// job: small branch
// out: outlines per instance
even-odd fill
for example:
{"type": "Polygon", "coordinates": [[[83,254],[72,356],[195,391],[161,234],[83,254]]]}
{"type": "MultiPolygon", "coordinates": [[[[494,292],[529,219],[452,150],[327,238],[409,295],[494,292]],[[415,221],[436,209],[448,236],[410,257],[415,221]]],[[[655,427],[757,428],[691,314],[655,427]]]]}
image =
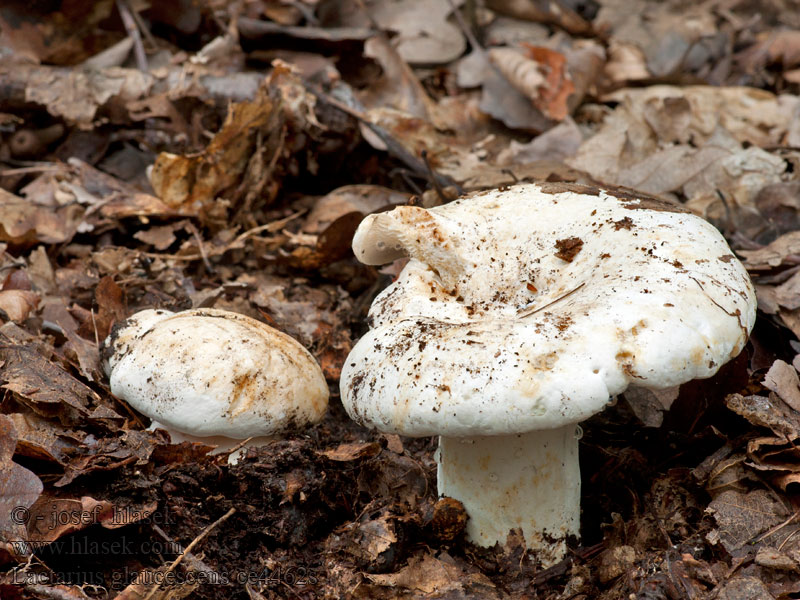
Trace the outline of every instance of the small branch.
{"type": "MultiPolygon", "coordinates": [[[[210,532],[224,522],[237,511],[232,507],[228,512],[207,527],[190,543],[175,561],[173,561],[164,573],[165,575],[171,573],[196,546],[205,539],[210,532]]],[[[144,600],[150,600],[156,593],[160,587],[161,583],[159,582],[152,588],[144,600]]]]}
{"type": "Polygon", "coordinates": [[[126,0],[116,0],[116,5],[124,26],[133,43],[134,55],[136,59],[137,66],[140,71],[147,72],[148,68],[147,60],[142,41],[138,27],[126,0]]]}
{"type": "Polygon", "coordinates": [[[543,306],[536,308],[532,310],[530,308],[522,309],[518,312],[518,317],[523,318],[531,315],[541,311],[566,298],[573,294],[583,287],[586,284],[582,283],[577,287],[563,295],[548,303],[543,306]]]}

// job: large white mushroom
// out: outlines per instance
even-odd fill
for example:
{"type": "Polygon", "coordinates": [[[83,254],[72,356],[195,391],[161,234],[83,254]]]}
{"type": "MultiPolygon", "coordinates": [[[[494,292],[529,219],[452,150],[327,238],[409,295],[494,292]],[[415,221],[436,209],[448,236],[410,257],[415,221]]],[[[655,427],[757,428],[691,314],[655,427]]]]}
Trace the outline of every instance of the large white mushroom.
{"type": "Polygon", "coordinates": [[[655,199],[566,184],[528,184],[474,195],[437,208],[402,207],[365,218],[352,243],[357,258],[368,264],[382,264],[404,256],[411,257],[398,279],[377,297],[370,311],[370,329],[348,356],[341,376],[341,396],[349,416],[365,426],[410,436],[439,435],[438,493],[462,500],[470,518],[466,533],[472,542],[485,546],[504,541],[510,529],[519,527],[544,566],[562,559],[568,537],[579,535],[580,497],[577,423],[602,410],[610,399],[632,385],[653,389],[668,388],[696,378],[708,378],[743,349],[756,316],[755,294],[747,274],[718,231],[706,221],[672,204],[655,199]]]}
{"type": "Polygon", "coordinates": [[[137,313],[115,327],[103,345],[104,368],[109,376],[111,392],[154,420],[152,427],[163,427],[169,431],[173,441],[199,441],[217,446],[216,452],[228,450],[247,438],[254,437],[253,443],[266,441],[274,434],[303,427],[321,420],[327,408],[329,391],[321,369],[307,350],[294,339],[252,318],[233,312],[211,309],[198,309],[175,313],[164,310],[149,309],[137,313]]]}

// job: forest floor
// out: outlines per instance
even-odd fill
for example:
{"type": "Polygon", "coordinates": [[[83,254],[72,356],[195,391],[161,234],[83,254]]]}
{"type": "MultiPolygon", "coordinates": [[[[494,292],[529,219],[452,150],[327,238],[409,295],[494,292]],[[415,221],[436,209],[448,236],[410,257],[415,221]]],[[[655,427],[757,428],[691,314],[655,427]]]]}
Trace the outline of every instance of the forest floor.
{"type": "Polygon", "coordinates": [[[0,598],[82,599],[461,598],[763,600],[800,598],[800,378],[800,3],[789,0],[561,0],[521,2],[513,0],[319,0],[23,2],[6,0],[0,10],[0,598]],[[436,498],[435,438],[408,438],[366,430],[350,420],[338,399],[343,360],[366,328],[366,310],[401,267],[371,268],[356,262],[349,244],[363,216],[412,201],[430,208],[467,192],[524,182],[625,187],[679,202],[719,227],[754,280],[759,302],[758,319],[746,349],[711,379],[691,382],[671,394],[631,393],[581,425],[582,537],[570,541],[567,558],[545,569],[517,532],[493,548],[478,548],[463,539],[464,514],[436,498]],[[150,307],[178,310],[209,306],[250,315],[294,337],[316,357],[331,388],[330,409],[321,423],[252,450],[234,467],[201,444],[178,443],[110,392],[98,350],[116,322],[150,307]]]}

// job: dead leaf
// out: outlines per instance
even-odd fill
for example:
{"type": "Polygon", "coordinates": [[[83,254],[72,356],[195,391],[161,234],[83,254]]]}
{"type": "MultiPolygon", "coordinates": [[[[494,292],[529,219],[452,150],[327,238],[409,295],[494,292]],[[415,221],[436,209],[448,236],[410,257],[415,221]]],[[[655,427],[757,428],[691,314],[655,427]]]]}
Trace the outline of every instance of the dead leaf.
{"type": "Polygon", "coordinates": [[[410,559],[407,566],[396,573],[383,575],[366,574],[366,578],[375,584],[388,587],[406,589],[427,594],[435,594],[440,597],[448,593],[458,592],[467,593],[469,598],[473,594],[479,594],[483,598],[496,598],[495,586],[488,578],[480,573],[472,572],[465,572],[464,566],[457,562],[446,553],[441,553],[438,558],[428,554],[415,556],[410,559]]]}
{"type": "Polygon", "coordinates": [[[755,558],[755,563],[761,566],[778,570],[785,571],[796,572],[800,571],[800,565],[794,560],[785,554],[774,548],[763,546],[758,549],[755,558]]]}
{"type": "Polygon", "coordinates": [[[726,403],[729,408],[755,425],[770,428],[780,437],[792,440],[797,439],[800,435],[800,415],[779,399],[776,395],[771,393],[769,397],[751,395],[746,397],[739,394],[732,394],[726,398],[726,403]]]}
{"type": "Polygon", "coordinates": [[[598,575],[601,582],[607,583],[628,572],[632,569],[637,559],[636,551],[633,547],[625,545],[621,545],[607,549],[601,556],[601,562],[598,575]]]}
{"type": "Polygon", "coordinates": [[[795,411],[800,412],[800,379],[797,372],[794,367],[781,360],[776,360],[765,376],[763,385],[774,392],[795,411]]]}
{"type": "Polygon", "coordinates": [[[774,600],[775,597],[771,594],[769,588],[759,578],[750,576],[736,576],[729,580],[720,589],[720,593],[716,596],[720,600],[774,600]]]}
{"type": "MultiPolygon", "coordinates": [[[[231,192],[234,187],[240,183],[254,155],[265,151],[269,156],[261,157],[262,165],[270,165],[281,146],[283,116],[273,88],[262,87],[255,100],[242,102],[232,105],[222,127],[202,153],[184,156],[162,152],[156,160],[151,173],[151,183],[159,198],[171,208],[185,214],[219,221],[227,219],[228,210],[225,204],[218,201],[216,196],[225,191],[231,192]]],[[[257,196],[267,192],[267,184],[274,184],[263,179],[260,187],[246,190],[247,194],[257,196]]],[[[235,203],[245,195],[241,192],[230,199],[235,203]]],[[[268,192],[261,202],[268,203],[272,198],[268,192]]]]}
{"type": "Polygon", "coordinates": [[[719,527],[718,535],[719,541],[732,556],[742,556],[763,545],[777,547],[800,531],[800,524],[789,524],[782,528],[772,531],[776,526],[785,522],[790,515],[786,507],[767,491],[762,489],[758,489],[751,492],[744,493],[734,490],[724,491],[715,497],[709,505],[708,510],[714,517],[719,527]]]}
{"type": "Polygon", "coordinates": [[[519,19],[556,25],[573,34],[580,35],[589,35],[592,31],[592,24],[583,18],[564,2],[555,2],[519,0],[488,0],[486,4],[488,8],[501,14],[512,16],[519,19]]]}
{"type": "Polygon", "coordinates": [[[363,458],[370,458],[378,455],[381,451],[381,445],[376,442],[361,442],[359,443],[348,443],[342,444],[333,449],[320,452],[320,454],[331,460],[339,462],[351,461],[363,458]]]}
{"type": "Polygon", "coordinates": [[[43,484],[34,473],[12,461],[17,440],[16,430],[11,419],[4,415],[0,415],[0,555],[20,560],[32,554],[32,548],[26,542],[28,541],[25,525],[30,521],[30,509],[43,490],[43,484]]]}
{"type": "Polygon", "coordinates": [[[5,382],[2,387],[13,392],[36,413],[48,417],[58,417],[62,423],[67,424],[83,415],[87,415],[90,401],[98,402],[99,398],[96,393],[63,370],[43,357],[30,347],[21,345],[9,346],[0,345],[0,380],[5,382]]]}
{"type": "Polygon", "coordinates": [[[37,242],[52,244],[68,242],[75,233],[85,211],[79,206],[71,205],[56,209],[40,206],[0,189],[0,242],[7,242],[14,246],[30,245],[37,242]]]}
{"type": "Polygon", "coordinates": [[[345,186],[335,189],[316,201],[313,208],[306,218],[302,229],[309,233],[320,233],[335,220],[349,213],[358,212],[366,215],[388,206],[405,204],[411,198],[409,194],[402,193],[380,186],[363,184],[345,186]]]}
{"type": "Polygon", "coordinates": [[[526,54],[539,64],[546,75],[544,88],[539,91],[538,97],[533,97],[534,104],[548,117],[556,121],[562,121],[569,113],[568,101],[576,89],[567,67],[567,59],[563,54],[545,47],[535,46],[528,44],[523,44],[526,50],[526,54]]]}
{"type": "Polygon", "coordinates": [[[792,231],[781,236],[771,243],[764,247],[756,250],[742,250],[738,252],[743,258],[745,267],[750,271],[764,271],[769,270],[791,260],[794,261],[794,256],[800,254],[800,231],[792,231]]]}
{"type": "Polygon", "coordinates": [[[39,303],[40,299],[39,294],[31,291],[12,289],[4,290],[0,291],[0,314],[5,313],[9,320],[17,322],[25,321],[29,316],[31,312],[35,310],[39,303]]]}
{"type": "Polygon", "coordinates": [[[77,449],[82,447],[81,440],[83,436],[65,429],[33,413],[12,413],[5,416],[11,419],[18,434],[17,447],[17,453],[26,457],[58,464],[63,467],[69,460],[70,455],[77,449]]]}

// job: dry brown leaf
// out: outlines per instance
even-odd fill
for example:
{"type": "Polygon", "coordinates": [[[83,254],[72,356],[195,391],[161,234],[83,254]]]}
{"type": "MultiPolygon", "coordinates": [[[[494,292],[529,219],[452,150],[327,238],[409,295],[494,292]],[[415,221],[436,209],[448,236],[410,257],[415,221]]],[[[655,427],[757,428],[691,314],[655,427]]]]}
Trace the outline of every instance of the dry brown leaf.
{"type": "Polygon", "coordinates": [[[306,218],[302,229],[309,233],[320,233],[334,221],[340,217],[353,212],[359,212],[366,215],[388,206],[404,204],[409,200],[410,194],[398,192],[382,186],[364,184],[346,185],[335,189],[316,201],[313,208],[306,218]]]}
{"type": "Polygon", "coordinates": [[[725,582],[720,588],[717,596],[718,600],[771,600],[775,599],[770,590],[760,578],[756,577],[739,575],[725,582]]]}
{"type": "Polygon", "coordinates": [[[57,208],[38,206],[27,200],[14,195],[0,188],[0,242],[7,242],[13,246],[28,245],[38,242],[52,244],[68,242],[75,233],[84,213],[84,208],[74,205],[57,208]]]}
{"type": "Polygon", "coordinates": [[[69,461],[69,455],[82,446],[81,441],[82,435],[71,432],[33,413],[13,413],[6,416],[13,422],[18,435],[17,448],[17,453],[33,459],[51,462],[64,466],[69,461]]]}
{"type": "Polygon", "coordinates": [[[395,573],[383,575],[365,574],[366,578],[375,584],[395,588],[401,588],[425,594],[435,594],[440,597],[448,593],[460,593],[465,594],[469,597],[479,594],[481,598],[498,598],[494,585],[487,577],[480,573],[472,572],[465,572],[466,565],[458,563],[446,553],[441,553],[438,558],[428,554],[415,556],[410,559],[407,566],[395,573]]]}
{"type": "Polygon", "coordinates": [[[778,64],[785,69],[790,69],[800,64],[800,31],[794,30],[780,30],[767,32],[766,37],[737,54],[735,59],[746,72],[753,73],[771,64],[778,64]]]}
{"type": "Polygon", "coordinates": [[[533,104],[528,96],[518,90],[489,61],[487,53],[481,50],[476,50],[459,62],[457,69],[458,82],[461,87],[481,86],[480,110],[500,121],[510,128],[539,133],[548,129],[553,125],[533,104]]]}
{"type": "Polygon", "coordinates": [[[344,443],[333,449],[320,452],[320,454],[331,460],[339,462],[343,462],[355,460],[363,458],[370,458],[378,455],[381,451],[381,445],[376,442],[357,442],[355,443],[344,443]]]}
{"type": "Polygon", "coordinates": [[[32,554],[32,548],[26,543],[28,539],[25,526],[29,521],[29,508],[41,494],[43,487],[42,483],[34,473],[12,461],[17,440],[17,435],[12,420],[5,415],[0,415],[0,563],[6,562],[8,557],[21,560],[32,554]]]}
{"type": "Polygon", "coordinates": [[[580,35],[586,35],[592,33],[592,24],[586,20],[572,9],[570,3],[560,1],[528,0],[488,0],[486,3],[488,8],[498,13],[529,21],[552,24],[556,25],[573,34],[580,35]]]}
{"type": "Polygon", "coordinates": [[[592,24],[597,30],[606,32],[608,39],[617,44],[624,44],[635,49],[644,56],[650,76],[658,77],[695,72],[707,69],[725,56],[727,47],[712,13],[702,4],[692,4],[678,7],[675,3],[646,0],[633,7],[628,0],[604,0],[592,24]]]}
{"type": "Polygon", "coordinates": [[[800,414],[793,410],[772,392],[768,397],[751,395],[745,396],[738,394],[732,394],[726,398],[726,406],[755,425],[770,428],[778,436],[784,439],[794,440],[800,437],[800,414]]]}
{"type": "Polygon", "coordinates": [[[637,46],[620,42],[616,40],[611,40],[609,46],[609,59],[605,66],[605,73],[611,81],[618,84],[622,84],[639,80],[648,79],[650,74],[647,68],[645,56],[637,46]]]}
{"type": "Polygon", "coordinates": [[[755,250],[742,250],[738,253],[744,258],[743,262],[748,271],[766,271],[772,269],[790,261],[794,262],[796,257],[800,254],[800,231],[795,231],[784,234],[766,246],[755,250]]]}
{"type": "Polygon", "coordinates": [[[32,347],[20,345],[8,346],[0,345],[0,380],[5,382],[2,387],[13,392],[36,413],[48,417],[57,417],[66,424],[82,415],[87,415],[89,402],[100,400],[96,393],[63,370],[43,357],[32,347]]]}
{"type": "MultiPolygon", "coordinates": [[[[254,155],[258,155],[265,165],[269,165],[274,155],[280,151],[282,132],[282,112],[274,95],[274,88],[261,88],[255,100],[238,103],[231,106],[224,125],[201,154],[184,156],[168,153],[161,153],[156,160],[151,173],[151,183],[158,197],[171,208],[183,214],[226,221],[228,212],[226,205],[217,198],[220,193],[231,190],[241,182],[254,155]],[[269,156],[260,156],[265,151],[269,156]]],[[[246,193],[257,195],[266,191],[267,182],[263,180],[261,189],[248,189],[246,193]]],[[[267,203],[272,199],[269,194],[261,200],[267,203]]]]}
{"type": "Polygon", "coordinates": [[[40,295],[32,291],[13,289],[0,291],[0,319],[3,312],[11,321],[20,322],[25,321],[37,307],[40,301],[40,295]]]}
{"type": "Polygon", "coordinates": [[[764,386],[774,392],[794,410],[800,412],[800,379],[797,372],[794,367],[781,360],[776,360],[765,376],[763,383],[764,386]]]}
{"type": "Polygon", "coordinates": [[[413,116],[425,119],[430,119],[434,112],[434,102],[430,99],[414,73],[396,50],[382,34],[371,38],[365,42],[364,50],[365,56],[375,59],[380,65],[383,71],[381,78],[367,88],[360,94],[360,98],[366,107],[370,108],[385,107],[391,107],[413,116]]]}
{"type": "Polygon", "coordinates": [[[786,521],[790,514],[785,506],[766,490],[759,489],[745,493],[733,490],[724,491],[716,496],[709,505],[708,510],[714,517],[719,527],[717,538],[732,556],[741,556],[752,552],[754,547],[765,546],[779,546],[788,538],[794,537],[800,529],[800,524],[790,524],[771,533],[765,534],[786,521]]]}
{"type": "Polygon", "coordinates": [[[535,104],[547,117],[557,121],[563,120],[569,113],[568,101],[576,89],[567,67],[567,58],[561,53],[548,48],[524,43],[527,55],[539,64],[546,75],[544,88],[540,89],[539,96],[533,98],[535,104]]]}
{"type": "Polygon", "coordinates": [[[540,94],[540,88],[545,86],[546,80],[540,65],[536,60],[525,57],[522,52],[511,48],[493,48],[488,50],[488,57],[491,62],[513,86],[531,100],[538,98],[540,94]]]}
{"type": "Polygon", "coordinates": [[[566,161],[571,167],[584,170],[602,182],[631,187],[656,194],[678,192],[688,199],[687,205],[705,216],[724,219],[727,213],[719,194],[726,198],[735,227],[745,224],[757,193],[766,185],[780,182],[789,167],[787,160],[758,147],[776,145],[789,132],[798,98],[788,100],[748,88],[732,88],[651,86],[640,90],[622,90],[607,97],[620,102],[596,133],[583,143],[575,156],[566,161]]]}
{"type": "Polygon", "coordinates": [[[382,29],[395,32],[392,43],[404,60],[411,64],[419,65],[446,64],[459,57],[466,50],[466,42],[460,30],[446,19],[452,10],[450,3],[433,0],[401,0],[394,2],[374,2],[368,7],[369,14],[382,29]]]}

